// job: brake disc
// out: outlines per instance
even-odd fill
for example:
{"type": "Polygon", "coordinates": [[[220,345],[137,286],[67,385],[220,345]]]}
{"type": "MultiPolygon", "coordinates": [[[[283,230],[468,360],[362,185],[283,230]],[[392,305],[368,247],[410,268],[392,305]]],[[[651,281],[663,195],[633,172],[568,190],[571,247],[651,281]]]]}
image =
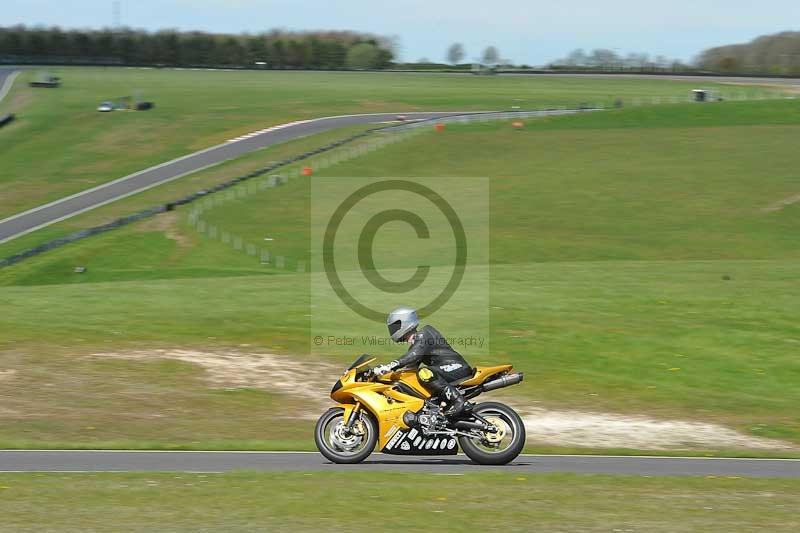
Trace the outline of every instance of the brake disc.
{"type": "Polygon", "coordinates": [[[330,430],[330,434],[331,442],[340,449],[346,451],[351,451],[359,446],[364,436],[363,423],[360,419],[354,423],[352,430],[348,432],[346,429],[346,425],[343,421],[339,423],[330,430]]]}
{"type": "Polygon", "coordinates": [[[498,429],[496,432],[485,431],[483,434],[486,441],[491,444],[495,445],[500,443],[506,435],[506,425],[502,418],[495,416],[489,416],[484,419],[498,429]]]}

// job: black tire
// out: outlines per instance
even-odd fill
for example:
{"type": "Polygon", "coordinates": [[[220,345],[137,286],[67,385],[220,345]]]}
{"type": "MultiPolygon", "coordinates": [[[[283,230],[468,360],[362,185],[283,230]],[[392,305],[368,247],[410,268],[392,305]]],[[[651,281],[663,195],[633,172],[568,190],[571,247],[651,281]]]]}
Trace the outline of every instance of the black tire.
{"type": "Polygon", "coordinates": [[[495,452],[483,450],[473,439],[466,437],[459,437],[459,444],[466,455],[476,463],[484,465],[504,465],[514,460],[520,454],[524,447],[526,438],[524,423],[518,414],[510,407],[498,402],[486,402],[475,405],[472,412],[484,416],[500,416],[513,431],[512,441],[507,447],[500,451],[495,452]]]}
{"type": "Polygon", "coordinates": [[[331,408],[324,413],[317,422],[315,429],[315,442],[318,449],[322,455],[334,463],[343,464],[353,464],[361,462],[371,454],[375,447],[378,437],[378,428],[374,419],[368,412],[361,410],[356,416],[360,416],[364,426],[366,442],[362,448],[355,453],[345,452],[336,449],[328,440],[326,434],[326,427],[338,417],[343,418],[344,409],[340,408],[331,408]]]}

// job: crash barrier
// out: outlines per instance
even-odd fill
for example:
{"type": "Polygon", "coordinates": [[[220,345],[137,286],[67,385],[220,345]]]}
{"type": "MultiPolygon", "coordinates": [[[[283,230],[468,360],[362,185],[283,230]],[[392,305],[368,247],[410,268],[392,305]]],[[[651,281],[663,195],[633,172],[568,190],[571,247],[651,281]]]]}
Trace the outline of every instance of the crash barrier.
{"type": "Polygon", "coordinates": [[[155,215],[162,212],[166,211],[166,206],[160,206],[138,212],[115,220],[109,223],[76,232],[66,236],[53,240],[11,256],[0,260],[0,268],[12,265],[28,258],[33,257],[45,252],[85,238],[94,235],[100,234],[155,215]]]}
{"type": "Polygon", "coordinates": [[[409,121],[395,126],[373,129],[348,139],[346,143],[335,143],[307,153],[299,158],[305,160],[303,164],[284,169],[280,174],[273,174],[246,184],[240,184],[223,194],[214,195],[194,204],[188,218],[190,225],[198,232],[210,239],[216,240],[238,252],[248,255],[261,264],[287,271],[306,272],[306,258],[293,258],[274,254],[269,245],[248,241],[247,237],[232,233],[204,219],[204,212],[220,205],[280,186],[295,178],[312,175],[316,171],[360,156],[405,139],[414,134],[432,130],[443,132],[446,124],[510,120],[517,122],[521,119],[568,114],[597,110],[603,106],[594,107],[586,105],[579,109],[553,109],[530,111],[492,112],[482,112],[415,121],[409,121]]]}
{"type": "MultiPolygon", "coordinates": [[[[584,103],[578,109],[565,107],[531,111],[487,112],[478,112],[439,118],[415,121],[370,129],[343,139],[229,180],[206,190],[202,190],[157,207],[138,212],[103,225],[80,231],[46,243],[0,260],[0,269],[72,242],[128,224],[208,197],[219,192],[293,164],[336,149],[377,133],[383,134],[422,131],[434,124],[454,122],[467,122],[529,118],[594,111],[605,108],[603,104],[592,105],[584,103]]],[[[389,142],[401,140],[403,136],[394,136],[382,135],[376,141],[355,147],[342,157],[333,157],[315,165],[307,165],[312,168],[322,168],[346,159],[367,153],[389,142]]],[[[782,92],[761,92],[754,95],[742,91],[725,94],[726,99],[733,100],[780,98],[794,98],[782,92]]],[[[657,97],[632,99],[632,105],[687,102],[692,96],[667,98],[657,97]]],[[[190,218],[196,229],[208,234],[213,233],[221,239],[225,233],[201,220],[202,207],[194,218],[190,218]]],[[[269,251],[248,247],[242,238],[241,249],[261,259],[269,258],[269,251]]],[[[299,269],[303,266],[297,262],[293,265],[283,257],[281,261],[276,259],[272,264],[279,268],[293,266],[299,269]]],[[[286,179],[300,174],[300,168],[287,174],[286,179]]],[[[236,238],[228,233],[228,239],[235,249],[236,238]]],[[[220,201],[218,196],[214,201],[220,201]]]]}
{"type": "Polygon", "coordinates": [[[0,259],[0,268],[6,267],[43,253],[97,234],[103,233],[167,211],[173,211],[175,207],[191,203],[244,182],[271,172],[293,163],[307,159],[312,156],[341,146],[367,136],[384,128],[374,128],[285,160],[280,161],[268,166],[229,180],[208,189],[204,189],[158,206],[126,216],[105,224],[76,232],[60,238],[55,239],[5,258],[0,259]]]}
{"type": "MultiPolygon", "coordinates": [[[[263,263],[272,265],[280,269],[294,268],[302,272],[306,267],[302,261],[293,261],[281,256],[272,258],[269,251],[256,246],[202,221],[200,215],[204,209],[235,197],[229,193],[228,197],[213,195],[298,162],[303,161],[377,134],[382,135],[372,142],[357,146],[345,153],[345,157],[329,158],[327,163],[332,164],[373,151],[389,142],[396,142],[406,137],[402,134],[422,131],[437,123],[499,120],[575,113],[594,109],[573,109],[562,108],[534,111],[513,111],[504,113],[490,112],[481,112],[415,121],[394,125],[373,128],[278,162],[224,182],[208,189],[204,189],[158,206],[126,216],[105,224],[70,234],[0,260],[0,269],[73,242],[118,228],[157,214],[173,210],[177,207],[202,200],[206,201],[196,213],[190,214],[190,221],[197,230],[228,243],[234,248],[257,258],[263,263]],[[402,133],[397,136],[386,134],[395,132],[402,133]]],[[[256,184],[255,190],[278,186],[291,177],[298,177],[303,170],[295,168],[285,176],[269,176],[266,181],[256,184]]],[[[237,196],[244,193],[236,191],[237,196]]],[[[245,195],[248,189],[243,189],[245,195]]]]}
{"type": "Polygon", "coordinates": [[[4,115],[0,115],[0,127],[2,127],[14,121],[16,117],[15,116],[14,114],[8,114],[4,115]]]}

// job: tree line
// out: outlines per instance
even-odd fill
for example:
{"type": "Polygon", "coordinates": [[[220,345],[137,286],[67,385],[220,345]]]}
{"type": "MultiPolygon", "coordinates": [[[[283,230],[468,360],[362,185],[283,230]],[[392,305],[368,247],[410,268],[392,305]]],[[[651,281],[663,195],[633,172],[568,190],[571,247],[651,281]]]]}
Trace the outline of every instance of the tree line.
{"type": "Polygon", "coordinates": [[[800,75],[800,32],[783,32],[775,34],[760,36],[748,43],[730,45],[717,47],[706,50],[699,55],[697,61],[700,68],[725,73],[745,73],[783,75],[800,75]]]}
{"type": "Polygon", "coordinates": [[[92,30],[65,30],[58,27],[29,27],[21,26],[0,27],[0,62],[13,63],[65,63],[216,67],[258,67],[276,69],[337,69],[348,68],[363,69],[384,68],[390,65],[394,56],[391,41],[386,38],[369,34],[346,31],[294,32],[275,30],[259,34],[220,34],[192,31],[163,30],[152,32],[127,28],[92,30]]]}
{"type": "MultiPolygon", "coordinates": [[[[499,50],[493,45],[489,45],[484,49],[479,61],[475,61],[487,66],[496,66],[500,64],[510,64],[510,60],[501,59],[499,50]]],[[[456,42],[449,46],[446,53],[446,61],[453,65],[460,64],[466,56],[466,52],[462,43],[456,42]]]]}
{"type": "MultiPolygon", "coordinates": [[[[566,57],[549,63],[545,68],[555,70],[563,69],[576,70],[602,70],[606,71],[623,70],[648,71],[689,71],[695,68],[675,59],[671,59],[661,55],[651,57],[645,53],[630,53],[622,56],[612,49],[598,48],[587,52],[582,49],[575,49],[566,57]]],[[[485,48],[480,56],[472,62],[491,67],[531,69],[529,65],[512,65],[510,60],[502,59],[497,47],[490,45],[485,48]]],[[[463,44],[457,42],[450,45],[446,50],[445,57],[446,62],[453,66],[461,66],[466,54],[463,44]]],[[[425,64],[427,59],[419,60],[425,64]]]]}
{"type": "MultiPolygon", "coordinates": [[[[219,34],[195,31],[164,30],[152,32],[127,28],[92,30],[67,30],[56,27],[28,27],[20,25],[0,28],[0,63],[110,64],[160,66],[177,66],[288,69],[379,69],[393,66],[394,46],[391,39],[370,34],[347,31],[296,32],[277,30],[256,34],[219,34]]],[[[569,55],[548,65],[549,69],[623,71],[687,71],[697,70],[734,74],[800,75],[800,32],[784,32],[759,37],[748,43],[720,46],[703,51],[691,65],[670,58],[639,53],[618,54],[614,49],[598,48],[587,52],[582,49],[573,50],[569,55]]],[[[467,54],[462,43],[452,43],[445,52],[446,64],[430,62],[426,59],[404,65],[412,68],[471,68],[464,61],[467,54]]],[[[471,61],[493,68],[511,66],[509,60],[503,59],[495,46],[487,46],[479,57],[471,61]]]]}
{"type": "Polygon", "coordinates": [[[679,60],[660,55],[652,57],[648,54],[633,52],[623,55],[613,50],[604,48],[598,48],[588,52],[581,49],[575,49],[565,57],[551,63],[549,68],[560,69],[595,70],[612,71],[616,70],[639,71],[686,71],[693,70],[692,66],[683,63],[679,60]]]}
{"type": "Polygon", "coordinates": [[[623,56],[612,50],[600,48],[587,52],[581,49],[574,50],[566,57],[552,63],[550,69],[655,71],[705,72],[727,74],[800,75],[800,32],[782,32],[775,34],[760,36],[747,43],[728,45],[711,48],[700,53],[691,64],[688,64],[662,56],[651,57],[646,54],[632,53],[623,56]]]}

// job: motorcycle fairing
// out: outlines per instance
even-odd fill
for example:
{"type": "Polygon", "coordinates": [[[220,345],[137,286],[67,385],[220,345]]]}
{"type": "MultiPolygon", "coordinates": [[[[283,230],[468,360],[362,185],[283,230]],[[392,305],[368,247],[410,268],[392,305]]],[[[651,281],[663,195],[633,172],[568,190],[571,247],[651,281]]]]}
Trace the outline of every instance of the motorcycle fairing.
{"type": "Polygon", "coordinates": [[[391,438],[381,450],[383,453],[399,455],[456,455],[459,450],[456,437],[451,436],[431,435],[426,437],[419,429],[414,428],[409,430],[397,429],[391,438]]]}
{"type": "MultiPolygon", "coordinates": [[[[331,398],[338,402],[344,410],[344,422],[349,421],[356,404],[372,413],[378,423],[379,432],[378,447],[384,451],[391,439],[395,437],[399,429],[410,434],[411,428],[403,421],[403,415],[407,412],[417,413],[425,406],[425,399],[431,396],[418,381],[414,369],[402,369],[386,376],[381,381],[373,382],[356,381],[357,372],[375,359],[360,358],[338,381],[331,393],[331,398]],[[417,395],[406,394],[393,385],[398,380],[412,389],[417,395]]],[[[510,371],[513,365],[501,365],[489,367],[477,367],[474,375],[469,379],[461,383],[461,387],[479,385],[494,375],[510,371]]],[[[454,453],[446,445],[442,451],[440,440],[435,453],[433,449],[435,440],[430,443],[430,448],[424,448],[428,441],[420,440],[423,448],[419,455],[454,453]]],[[[393,445],[386,453],[397,453],[416,454],[419,450],[412,444],[417,440],[416,436],[408,445],[408,451],[393,445]]],[[[405,437],[399,436],[398,441],[404,441],[405,437]]]]}

